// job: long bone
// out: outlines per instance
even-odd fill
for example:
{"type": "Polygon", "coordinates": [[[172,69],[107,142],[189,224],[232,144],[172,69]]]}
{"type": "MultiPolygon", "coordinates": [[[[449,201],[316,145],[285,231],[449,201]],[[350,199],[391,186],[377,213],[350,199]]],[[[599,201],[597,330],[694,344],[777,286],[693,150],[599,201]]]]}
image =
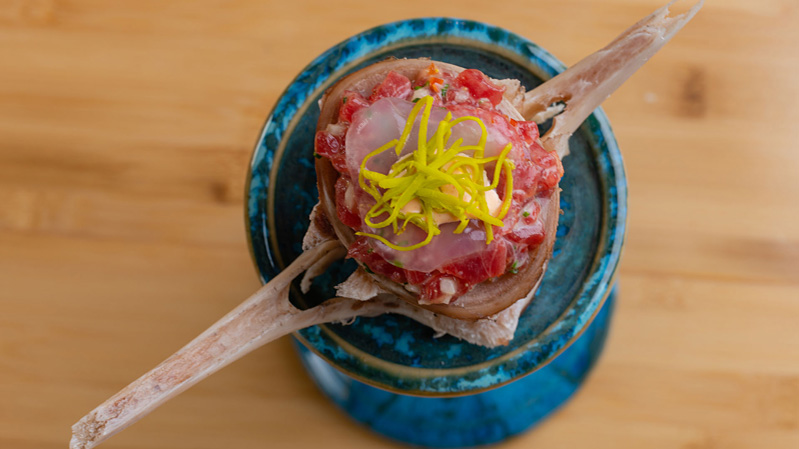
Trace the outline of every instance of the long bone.
{"type": "Polygon", "coordinates": [[[678,0],[674,0],[625,30],[605,47],[583,59],[565,71],[525,94],[524,105],[521,111],[525,119],[539,121],[550,113],[556,113],[563,107],[563,112],[554,117],[552,127],[541,139],[546,150],[557,151],[561,157],[567,155],[569,138],[590,114],[675,35],[702,7],[704,0],[700,1],[684,13],[673,17],[669,17],[669,8],[678,0]]]}

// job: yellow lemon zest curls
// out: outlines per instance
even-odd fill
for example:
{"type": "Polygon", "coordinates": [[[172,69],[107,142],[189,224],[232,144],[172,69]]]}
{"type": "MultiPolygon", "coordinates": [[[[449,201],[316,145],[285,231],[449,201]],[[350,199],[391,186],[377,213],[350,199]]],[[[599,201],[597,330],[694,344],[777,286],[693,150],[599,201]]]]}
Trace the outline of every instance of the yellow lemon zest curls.
{"type": "Polygon", "coordinates": [[[375,199],[376,203],[366,214],[364,221],[367,226],[378,229],[391,226],[395,234],[402,234],[409,222],[427,231],[427,237],[421,242],[407,246],[396,245],[380,235],[362,232],[355,234],[375,238],[395,250],[408,251],[427,245],[440,232],[433,213],[449,213],[460,222],[454,233],[462,233],[472,217],[484,222],[487,244],[493,240],[493,226],[503,227],[503,219],[510,208],[513,189],[513,162],[506,158],[513,145],[508,143],[498,156],[484,158],[487,130],[481,119],[471,116],[461,117],[453,120],[451,112],[441,121],[432,137],[427,140],[428,124],[433,103],[431,95],[419,99],[409,115],[400,138],[389,142],[368,154],[361,163],[358,181],[361,188],[375,199]],[[367,162],[372,158],[390,149],[394,150],[397,156],[401,154],[409,138],[417,117],[422,112],[418,133],[418,149],[394,162],[387,175],[366,169],[367,162]],[[463,145],[463,139],[458,139],[448,147],[452,127],[466,121],[474,121],[481,127],[481,137],[476,145],[463,145]],[[503,167],[506,175],[504,198],[496,216],[491,216],[485,195],[489,191],[497,188],[503,167]],[[496,161],[490,185],[485,185],[485,165],[496,161]],[[415,198],[421,206],[419,212],[407,212],[406,205],[415,198]],[[445,193],[440,189],[445,186],[455,187],[457,195],[445,193]],[[380,222],[373,221],[384,216],[380,222]]]}

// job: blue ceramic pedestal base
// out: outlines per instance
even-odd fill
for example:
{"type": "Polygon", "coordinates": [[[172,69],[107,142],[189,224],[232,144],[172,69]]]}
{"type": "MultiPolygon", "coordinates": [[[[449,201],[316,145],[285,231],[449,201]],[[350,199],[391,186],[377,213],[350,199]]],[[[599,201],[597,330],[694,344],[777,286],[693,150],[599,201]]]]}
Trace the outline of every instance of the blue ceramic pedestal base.
{"type": "Polygon", "coordinates": [[[407,396],[382,390],[352,379],[334,368],[300,344],[296,345],[304,365],[319,388],[336,404],[357,421],[377,432],[390,438],[414,445],[439,448],[467,447],[495,443],[529,429],[566,402],[579,387],[596,362],[605,342],[615,301],[615,289],[594,320],[574,343],[543,368],[506,385],[484,392],[465,396],[446,398],[407,396]]]}

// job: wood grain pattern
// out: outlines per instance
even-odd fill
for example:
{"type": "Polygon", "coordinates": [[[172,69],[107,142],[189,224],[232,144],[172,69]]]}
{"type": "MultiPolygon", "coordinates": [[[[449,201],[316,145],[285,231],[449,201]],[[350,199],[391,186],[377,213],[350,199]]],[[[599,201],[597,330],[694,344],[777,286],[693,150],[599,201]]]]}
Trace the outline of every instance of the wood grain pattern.
{"type": "MultiPolygon", "coordinates": [[[[493,23],[531,38],[571,65],[660,4],[654,0],[536,2],[507,0],[501,8],[489,8],[484,1],[367,3],[344,0],[322,14],[315,1],[104,1],[10,0],[0,3],[0,383],[0,448],[66,448],[70,425],[103,400],[168,356],[254,291],[259,284],[249,256],[243,222],[244,184],[250,153],[264,119],[283,88],[304,65],[335,42],[380,23],[418,16],[452,15],[493,23]]],[[[620,273],[621,297],[607,349],[594,374],[572,402],[535,431],[509,441],[504,447],[799,448],[799,161],[799,52],[799,7],[794,0],[711,1],[673,41],[605,104],[624,155],[630,183],[629,234],[620,273]]],[[[259,350],[195,387],[104,445],[108,448],[391,447],[389,443],[356,426],[329,404],[306,378],[287,338],[259,350]]]]}

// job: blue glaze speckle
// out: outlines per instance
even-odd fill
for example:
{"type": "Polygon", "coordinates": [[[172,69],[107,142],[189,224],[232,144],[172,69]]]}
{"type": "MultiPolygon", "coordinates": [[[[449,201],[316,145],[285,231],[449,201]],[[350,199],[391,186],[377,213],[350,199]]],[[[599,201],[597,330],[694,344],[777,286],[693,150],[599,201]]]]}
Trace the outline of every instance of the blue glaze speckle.
{"type": "MultiPolygon", "coordinates": [[[[566,174],[561,183],[561,216],[554,254],[536,298],[522,316],[514,339],[508,346],[491,349],[474,346],[449,336],[434,338],[433,331],[405,317],[392,315],[358,319],[351,325],[321,325],[302,330],[296,336],[306,346],[340,370],[367,384],[416,395],[451,395],[476,393],[503,385],[542,368],[569,345],[584,330],[607,297],[622,247],[626,214],[626,183],[620,154],[605,114],[599,108],[570,141],[571,155],[564,159],[566,174]]],[[[291,84],[276,103],[253,155],[248,191],[247,214],[251,250],[263,280],[269,279],[300,253],[300,243],[308,222],[308,214],[316,199],[315,174],[313,170],[313,136],[319,111],[317,102],[323,92],[336,78],[387,57],[427,57],[481,70],[495,78],[518,78],[529,90],[564,69],[563,65],[539,46],[505,30],[477,22],[445,18],[429,18],[399,22],[372,29],[340,43],[315,59],[291,84]]],[[[335,265],[315,283],[308,295],[302,295],[294,288],[291,300],[300,306],[312,306],[335,294],[332,288],[355,268],[352,261],[335,265]]]]}

